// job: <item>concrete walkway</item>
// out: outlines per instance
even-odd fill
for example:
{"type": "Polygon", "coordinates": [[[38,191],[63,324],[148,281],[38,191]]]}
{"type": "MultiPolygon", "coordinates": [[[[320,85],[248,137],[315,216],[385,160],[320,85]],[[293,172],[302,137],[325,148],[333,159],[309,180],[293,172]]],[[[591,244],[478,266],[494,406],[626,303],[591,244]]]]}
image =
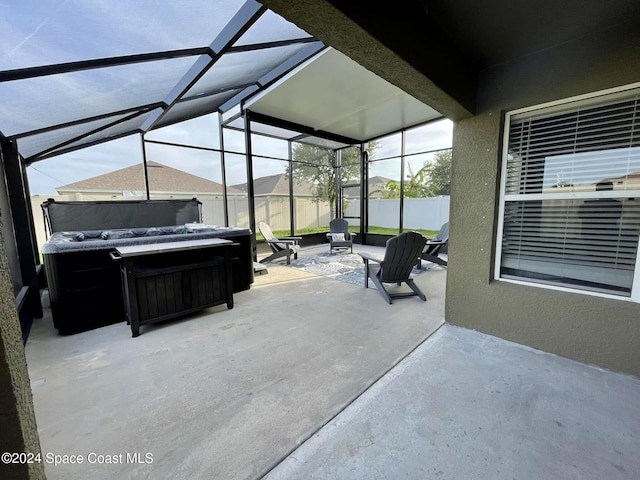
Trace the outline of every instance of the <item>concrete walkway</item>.
{"type": "Polygon", "coordinates": [[[445,325],[403,361],[284,461],[267,476],[267,480],[330,479],[487,479],[496,480],[581,479],[640,479],[640,379],[603,370],[454,326],[445,325]]]}

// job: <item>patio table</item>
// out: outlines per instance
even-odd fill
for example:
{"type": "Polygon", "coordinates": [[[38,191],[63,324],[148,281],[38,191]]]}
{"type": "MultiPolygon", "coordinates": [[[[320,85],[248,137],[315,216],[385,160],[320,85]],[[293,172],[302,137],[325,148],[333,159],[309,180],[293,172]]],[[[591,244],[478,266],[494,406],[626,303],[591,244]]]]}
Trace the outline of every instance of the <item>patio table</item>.
{"type": "Polygon", "coordinates": [[[140,335],[140,326],[174,318],[206,308],[225,303],[230,310],[233,305],[232,241],[218,238],[115,247],[111,258],[121,262],[121,273],[126,316],[134,338],[140,335]]]}

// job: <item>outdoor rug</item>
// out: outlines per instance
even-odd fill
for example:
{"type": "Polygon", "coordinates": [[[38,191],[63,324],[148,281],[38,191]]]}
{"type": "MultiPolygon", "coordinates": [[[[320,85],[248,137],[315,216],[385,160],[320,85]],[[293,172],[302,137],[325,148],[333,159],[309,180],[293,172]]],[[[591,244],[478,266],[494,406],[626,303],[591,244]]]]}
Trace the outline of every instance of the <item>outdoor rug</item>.
{"type": "MultiPolygon", "coordinates": [[[[364,286],[364,263],[361,256],[357,254],[343,253],[334,253],[325,252],[321,253],[308,255],[299,255],[298,260],[292,260],[290,267],[299,269],[312,274],[326,277],[357,285],[364,286]]],[[[425,270],[419,270],[414,267],[410,276],[414,277],[425,270]]]]}

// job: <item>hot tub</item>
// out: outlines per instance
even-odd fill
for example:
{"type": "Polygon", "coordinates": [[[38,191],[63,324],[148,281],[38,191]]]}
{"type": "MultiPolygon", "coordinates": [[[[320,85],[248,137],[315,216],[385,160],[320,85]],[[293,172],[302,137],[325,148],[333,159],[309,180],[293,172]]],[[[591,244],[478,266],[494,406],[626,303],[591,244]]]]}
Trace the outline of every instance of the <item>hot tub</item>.
{"type": "MultiPolygon", "coordinates": [[[[173,225],[100,229],[98,228],[56,231],[42,249],[43,262],[45,267],[54,326],[62,334],[71,334],[119,322],[125,320],[124,298],[119,266],[110,255],[115,247],[212,238],[220,238],[233,241],[232,254],[233,293],[249,289],[253,279],[253,263],[251,233],[250,229],[207,225],[197,222],[198,218],[189,218],[189,222],[173,225]]],[[[110,224],[118,223],[118,219],[113,219],[114,205],[107,205],[104,209],[109,211],[110,224]]],[[[96,214],[96,202],[86,202],[92,213],[96,214]]],[[[132,201],[118,207],[125,213],[132,201]]],[[[80,202],[69,202],[77,212],[80,202]]],[[[154,221],[149,216],[137,221],[154,221]]],[[[61,202],[56,202],[56,210],[60,210],[61,202]]],[[[134,208],[140,209],[139,201],[134,208]]],[[[84,224],[89,222],[84,218],[84,224]]],[[[55,220],[52,224],[55,229],[55,220]]]]}
{"type": "Polygon", "coordinates": [[[125,320],[124,302],[119,268],[109,254],[115,247],[211,238],[220,238],[234,241],[232,252],[233,293],[248,289],[253,281],[253,265],[251,243],[251,231],[247,229],[227,227],[206,227],[193,231],[183,226],[152,227],[145,229],[123,229],[95,231],[56,232],[43,248],[42,253],[46,273],[54,325],[62,335],[75,333],[125,320]]]}

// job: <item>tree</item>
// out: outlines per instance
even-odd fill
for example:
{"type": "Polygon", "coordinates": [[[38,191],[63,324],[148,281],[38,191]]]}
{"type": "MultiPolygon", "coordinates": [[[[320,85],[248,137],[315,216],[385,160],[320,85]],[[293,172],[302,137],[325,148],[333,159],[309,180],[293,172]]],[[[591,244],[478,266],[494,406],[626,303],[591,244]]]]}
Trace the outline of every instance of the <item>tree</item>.
{"type": "MultiPolygon", "coordinates": [[[[335,166],[336,162],[336,151],[320,146],[297,143],[293,146],[292,157],[293,161],[292,165],[294,182],[300,184],[305,182],[312,185],[312,192],[315,201],[326,201],[330,205],[332,219],[335,215],[335,208],[337,195],[336,186],[336,177],[338,170],[335,166]]],[[[341,150],[341,183],[345,184],[359,179],[360,173],[360,150],[355,147],[341,150]]],[[[375,145],[370,145],[370,149],[375,149],[375,145]]]]}
{"type": "MultiPolygon", "coordinates": [[[[428,169],[431,165],[427,164],[423,165],[418,171],[414,173],[410,164],[407,165],[408,171],[404,184],[404,196],[408,198],[423,198],[429,196],[429,191],[427,183],[428,179],[428,169]]],[[[400,182],[391,179],[385,186],[383,193],[383,198],[400,198],[400,182]]]]}
{"type": "MultiPolygon", "coordinates": [[[[432,162],[426,163],[417,171],[413,172],[411,165],[407,164],[408,171],[404,183],[404,198],[418,198],[433,197],[441,195],[450,195],[451,161],[451,150],[447,150],[436,153],[432,162]]],[[[383,192],[383,198],[400,198],[400,182],[391,179],[385,186],[383,192]]]]}
{"type": "Polygon", "coordinates": [[[435,153],[434,161],[426,165],[426,174],[428,177],[428,191],[430,196],[450,195],[451,191],[451,176],[452,150],[446,150],[435,153]]]}

